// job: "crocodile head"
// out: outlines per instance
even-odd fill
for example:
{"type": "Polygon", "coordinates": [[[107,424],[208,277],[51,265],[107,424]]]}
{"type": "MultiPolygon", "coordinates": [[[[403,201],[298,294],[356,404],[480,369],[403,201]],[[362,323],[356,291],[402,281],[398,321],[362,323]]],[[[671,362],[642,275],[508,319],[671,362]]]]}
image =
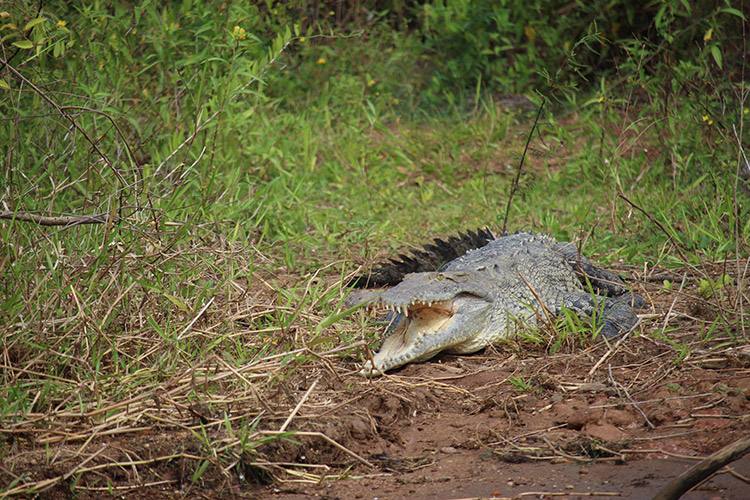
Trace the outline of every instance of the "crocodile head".
{"type": "Polygon", "coordinates": [[[376,304],[391,311],[392,319],[386,331],[387,336],[380,349],[371,360],[367,360],[359,373],[365,376],[377,376],[388,370],[399,367],[411,362],[427,360],[442,351],[454,349],[461,350],[461,345],[473,339],[489,324],[492,299],[488,292],[492,286],[480,272],[429,272],[408,274],[399,285],[371,297],[376,304]]]}

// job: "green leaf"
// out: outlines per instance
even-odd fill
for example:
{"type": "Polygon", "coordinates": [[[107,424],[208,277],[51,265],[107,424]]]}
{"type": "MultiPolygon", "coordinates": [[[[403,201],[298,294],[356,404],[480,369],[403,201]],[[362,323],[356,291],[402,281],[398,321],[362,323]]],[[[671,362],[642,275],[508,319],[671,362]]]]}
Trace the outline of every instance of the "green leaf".
{"type": "Polygon", "coordinates": [[[729,14],[740,18],[744,20],[746,19],[743,13],[737,9],[729,7],[725,7],[725,8],[720,9],[720,12],[729,14]]]}
{"type": "Polygon", "coordinates": [[[16,41],[11,44],[21,49],[32,49],[34,45],[33,44],[30,40],[19,40],[21,41],[16,41]]]}
{"type": "Polygon", "coordinates": [[[717,65],[720,69],[723,67],[722,62],[723,64],[723,59],[720,47],[717,45],[712,45],[710,48],[711,53],[717,65]]]}
{"type": "Polygon", "coordinates": [[[5,79],[0,79],[0,89],[6,90],[10,90],[10,86],[5,79]]]}
{"type": "Polygon", "coordinates": [[[177,308],[184,312],[188,312],[190,310],[186,303],[183,300],[176,296],[162,291],[164,297],[174,304],[177,308]]]}
{"type": "Polygon", "coordinates": [[[191,481],[194,483],[198,482],[202,477],[210,465],[210,462],[207,460],[203,460],[199,465],[194,472],[191,477],[191,481]]]}
{"type": "Polygon", "coordinates": [[[34,27],[38,25],[47,21],[47,19],[43,17],[38,17],[28,22],[24,27],[23,31],[28,31],[30,30],[34,27]]]}

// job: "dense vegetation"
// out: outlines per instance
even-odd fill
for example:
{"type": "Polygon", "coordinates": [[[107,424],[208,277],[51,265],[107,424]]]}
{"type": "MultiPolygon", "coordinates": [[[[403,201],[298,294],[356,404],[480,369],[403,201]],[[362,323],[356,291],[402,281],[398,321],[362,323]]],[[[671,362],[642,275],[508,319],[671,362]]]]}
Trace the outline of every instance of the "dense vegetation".
{"type": "MultiPolygon", "coordinates": [[[[8,422],[57,411],[85,411],[123,401],[217,357],[235,368],[267,355],[304,347],[323,351],[362,338],[361,317],[340,320],[341,278],[376,257],[431,237],[484,225],[501,228],[510,191],[509,230],[528,228],[582,241],[601,260],[662,267],[694,266],[746,256],[750,234],[748,139],[747,25],[741,2],[729,0],[696,2],[678,0],[565,2],[552,0],[205,2],[0,2],[0,142],[3,164],[0,179],[0,331],[2,338],[0,417],[8,422]],[[99,224],[42,226],[22,219],[37,216],[93,216],[99,224]],[[540,113],[517,186],[513,182],[538,109],[540,113]],[[246,313],[261,302],[270,306],[262,312],[246,313]]],[[[747,333],[741,298],[727,298],[714,328],[739,339],[747,333]]],[[[729,284],[729,276],[705,274],[706,297],[729,284]]],[[[735,288],[747,287],[747,268],[737,270],[735,288]]],[[[288,370],[310,358],[290,354],[288,370]]],[[[0,435],[0,457],[12,448],[0,435]]],[[[188,387],[185,399],[203,398],[188,387]]]]}

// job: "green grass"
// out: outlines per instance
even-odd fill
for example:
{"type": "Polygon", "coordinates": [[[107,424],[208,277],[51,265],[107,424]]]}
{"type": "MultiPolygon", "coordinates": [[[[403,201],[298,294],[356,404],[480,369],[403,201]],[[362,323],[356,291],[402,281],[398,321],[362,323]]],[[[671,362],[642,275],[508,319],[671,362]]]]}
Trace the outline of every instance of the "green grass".
{"type": "MultiPolygon", "coordinates": [[[[232,39],[233,25],[251,26],[252,14],[234,6],[230,12],[137,7],[135,30],[130,14],[94,5],[82,8],[60,29],[53,11],[29,36],[38,38],[41,55],[25,49],[10,63],[60,106],[79,106],[66,111],[97,143],[113,165],[110,169],[58,111],[7,70],[0,75],[11,87],[0,91],[0,140],[6,160],[2,176],[2,202],[13,211],[46,214],[110,214],[123,217],[121,223],[50,228],[13,220],[0,220],[0,330],[3,341],[0,419],[11,424],[38,415],[94,411],[114,405],[106,417],[121,418],[120,403],[167,386],[186,404],[201,402],[211,408],[209,421],[222,423],[230,410],[217,401],[249,390],[243,379],[207,380],[213,366],[240,368],[269,356],[302,348],[322,352],[377,337],[362,314],[341,315],[342,279],[362,264],[436,237],[482,226],[500,229],[511,184],[531,125],[530,117],[504,109],[489,93],[468,109],[449,106],[439,112],[419,108],[409,94],[424,77],[410,41],[397,33],[306,41],[281,29],[263,39],[232,39]],[[56,59],[49,55],[60,42],[65,50],[56,59]],[[207,376],[203,385],[183,381],[207,376]]],[[[747,123],[742,106],[708,124],[699,105],[688,97],[663,111],[658,103],[596,102],[575,111],[560,105],[546,110],[534,136],[509,216],[510,228],[546,232],[562,239],[584,239],[584,252],[603,261],[671,268],[746,256],[750,234],[748,199],[734,181],[738,148],[724,122],[747,123]],[[621,193],[662,225],[664,230],[617,195],[621,193]]],[[[263,382],[280,385],[314,357],[295,351],[274,361],[277,370],[263,382]]],[[[705,294],[724,297],[724,273],[706,277],[705,294]]],[[[361,346],[336,354],[349,359],[361,356],[361,346]]],[[[193,479],[199,482],[208,461],[194,470],[193,479]]],[[[0,457],[9,454],[11,445],[0,440],[0,457]]],[[[31,8],[10,13],[28,20],[31,8]]],[[[514,384],[521,392],[530,388],[520,377],[514,384]]]]}

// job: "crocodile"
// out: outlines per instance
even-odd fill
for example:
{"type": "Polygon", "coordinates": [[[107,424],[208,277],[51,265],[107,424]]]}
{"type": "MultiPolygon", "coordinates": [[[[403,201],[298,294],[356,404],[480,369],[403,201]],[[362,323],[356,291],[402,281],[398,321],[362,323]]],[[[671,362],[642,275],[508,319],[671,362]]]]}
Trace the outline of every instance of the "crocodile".
{"type": "Polygon", "coordinates": [[[487,228],[460,234],[446,240],[438,239],[415,252],[401,255],[350,281],[349,285],[358,289],[348,298],[348,304],[386,309],[386,335],[379,351],[366,360],[360,371],[361,375],[372,377],[413,362],[426,361],[441,352],[469,355],[512,335],[521,329],[533,327],[551,319],[566,309],[578,315],[596,319],[594,323],[605,338],[612,338],[634,329],[639,321],[634,309],[644,306],[643,298],[630,292],[623,280],[616,274],[596,266],[579,252],[573,243],[557,241],[550,236],[524,232],[496,237],[487,228]]]}

